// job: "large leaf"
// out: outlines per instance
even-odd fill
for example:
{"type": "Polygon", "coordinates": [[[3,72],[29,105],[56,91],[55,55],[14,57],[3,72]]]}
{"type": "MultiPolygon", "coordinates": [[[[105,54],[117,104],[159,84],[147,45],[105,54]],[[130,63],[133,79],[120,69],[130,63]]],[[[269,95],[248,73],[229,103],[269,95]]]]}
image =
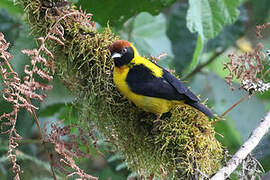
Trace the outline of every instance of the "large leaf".
{"type": "Polygon", "coordinates": [[[194,52],[193,55],[192,59],[188,67],[184,72],[184,76],[187,76],[190,72],[194,70],[199,63],[199,58],[202,52],[203,52],[203,48],[204,44],[203,40],[199,34],[198,37],[196,47],[194,52]]]}
{"type": "MultiPolygon", "coordinates": [[[[232,24],[238,16],[239,13],[236,6],[240,4],[240,0],[237,4],[236,2],[232,3],[227,0],[221,0],[217,1],[207,0],[198,1],[190,0],[189,3],[189,7],[188,12],[185,3],[177,3],[169,9],[173,12],[169,12],[169,24],[170,32],[169,36],[172,41],[173,45],[173,49],[176,55],[177,72],[182,74],[184,76],[188,75],[192,70],[194,70],[199,63],[206,41],[207,40],[214,37],[224,28],[226,24],[232,24]],[[198,33],[196,47],[194,51],[194,36],[193,36],[186,32],[186,27],[182,27],[184,22],[192,33],[196,32],[198,33]],[[183,15],[187,11],[187,15],[186,20],[187,21],[183,20],[183,15]],[[179,11],[175,11],[176,8],[179,11]],[[179,68],[179,64],[181,65],[179,68]]],[[[226,45],[226,47],[234,42],[235,38],[239,35],[238,31],[244,31],[237,27],[238,28],[231,27],[226,30],[216,41],[211,41],[208,46],[213,47],[222,46],[226,45]]],[[[243,21],[241,18],[241,22],[243,21]]]]}
{"type": "Polygon", "coordinates": [[[63,104],[67,103],[71,103],[74,99],[74,98],[68,90],[61,82],[59,79],[55,78],[52,84],[53,85],[53,89],[47,92],[48,97],[45,100],[41,105],[41,108],[45,108],[53,105],[61,103],[63,104]]]}
{"type": "Polygon", "coordinates": [[[218,132],[217,138],[226,148],[230,150],[231,153],[233,153],[237,151],[239,147],[243,142],[241,139],[241,138],[240,134],[235,127],[233,120],[228,117],[227,117],[225,121],[220,121],[215,124],[215,128],[216,132],[218,132]]]}
{"type": "Polygon", "coordinates": [[[174,2],[176,0],[157,0],[153,1],[145,0],[116,0],[118,1],[112,0],[80,0],[77,5],[81,5],[83,9],[87,9],[86,10],[94,15],[94,20],[101,24],[103,26],[105,26],[109,20],[110,25],[115,26],[120,26],[127,20],[131,17],[141,12],[148,12],[152,14],[152,15],[156,15],[160,13],[161,10],[174,2]]]}
{"type": "Polygon", "coordinates": [[[198,32],[202,38],[203,39],[209,39],[214,37],[222,30],[224,26],[228,24],[232,24],[237,18],[239,14],[239,10],[237,8],[240,4],[243,1],[239,0],[199,0],[201,1],[195,0],[189,0],[189,7],[190,5],[187,15],[187,26],[191,32],[196,33],[194,32],[198,32]]]}
{"type": "Polygon", "coordinates": [[[239,9],[240,9],[240,13],[239,17],[235,23],[234,24],[225,26],[222,30],[214,39],[210,39],[207,43],[205,47],[207,51],[212,51],[218,48],[227,48],[234,45],[236,40],[237,39],[242,36],[243,36],[246,30],[247,30],[246,25],[246,24],[248,20],[247,10],[241,6],[239,9]]]}
{"type": "Polygon", "coordinates": [[[188,3],[186,2],[179,2],[175,3],[169,8],[167,16],[168,22],[167,34],[172,44],[172,50],[175,56],[173,60],[174,65],[177,74],[182,75],[183,72],[191,62],[196,44],[197,39],[196,35],[191,33],[186,26],[186,16],[188,7],[188,3]]]}
{"type": "Polygon", "coordinates": [[[148,13],[141,13],[133,19],[131,21],[121,34],[121,38],[122,37],[131,41],[135,45],[139,52],[143,56],[147,56],[151,55],[153,56],[157,56],[164,52],[167,53],[167,56],[161,59],[158,63],[162,66],[166,68],[170,66],[173,57],[173,53],[171,49],[171,44],[166,34],[166,22],[165,15],[161,14],[157,16],[153,16],[148,13]]]}

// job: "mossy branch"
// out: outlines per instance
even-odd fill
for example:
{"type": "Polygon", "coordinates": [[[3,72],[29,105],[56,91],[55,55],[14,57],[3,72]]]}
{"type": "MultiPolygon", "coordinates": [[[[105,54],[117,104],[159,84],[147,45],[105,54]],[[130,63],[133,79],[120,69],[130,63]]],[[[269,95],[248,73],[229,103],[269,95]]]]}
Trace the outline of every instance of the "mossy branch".
{"type": "Polygon", "coordinates": [[[33,32],[39,36],[45,36],[56,23],[60,23],[62,28],[55,31],[60,33],[65,41],[63,46],[52,43],[48,43],[49,49],[55,54],[55,65],[56,73],[61,77],[63,82],[77,98],[76,106],[80,107],[79,117],[79,121],[82,125],[89,124],[93,124],[110,140],[117,150],[122,152],[129,168],[144,177],[169,177],[181,179],[190,179],[194,177],[200,177],[209,176],[214,173],[220,168],[223,157],[223,149],[220,143],[216,140],[214,128],[208,118],[204,114],[189,106],[178,106],[172,109],[168,115],[162,117],[162,123],[159,128],[158,133],[153,134],[152,131],[156,117],[154,114],[144,112],[132,104],[119,93],[112,80],[112,69],[113,65],[108,48],[118,37],[112,33],[108,26],[102,33],[98,32],[91,18],[92,14],[87,14],[66,3],[61,0],[19,0],[24,6],[33,32]]]}

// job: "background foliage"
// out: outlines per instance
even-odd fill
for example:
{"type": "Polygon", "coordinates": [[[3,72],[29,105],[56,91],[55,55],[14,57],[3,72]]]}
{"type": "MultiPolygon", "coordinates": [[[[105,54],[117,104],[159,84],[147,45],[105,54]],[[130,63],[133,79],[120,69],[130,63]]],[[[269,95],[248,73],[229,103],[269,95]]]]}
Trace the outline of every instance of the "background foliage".
{"type": "MultiPolygon", "coordinates": [[[[207,61],[221,50],[223,53],[217,57],[200,71],[185,81],[196,93],[200,94],[202,100],[208,98],[210,105],[216,113],[220,114],[246,94],[237,88],[232,92],[227,86],[224,80],[226,73],[223,69],[223,62],[227,62],[227,54],[232,51],[240,52],[249,51],[257,41],[255,37],[255,26],[259,24],[270,20],[270,6],[268,0],[259,0],[255,1],[247,0],[219,0],[215,1],[207,0],[199,1],[193,0],[185,1],[167,0],[145,1],[113,1],[73,0],[74,3],[92,14],[100,29],[104,28],[108,23],[121,38],[126,39],[134,43],[141,54],[157,56],[165,51],[168,55],[158,62],[164,67],[174,69],[183,79],[199,65],[207,61]]],[[[230,153],[234,153],[247,138],[259,121],[270,108],[270,93],[263,95],[257,94],[237,107],[226,116],[226,120],[216,124],[216,129],[222,136],[217,137],[228,149],[230,153]]],[[[14,69],[21,74],[24,66],[29,60],[20,53],[20,49],[32,48],[36,46],[34,39],[29,34],[29,28],[25,22],[25,18],[22,7],[14,5],[12,1],[6,0],[0,0],[0,30],[11,44],[10,52],[15,56],[12,61],[14,69]]],[[[16,128],[23,137],[19,147],[20,152],[19,161],[24,170],[23,179],[50,179],[50,169],[44,151],[40,146],[38,132],[30,115],[26,112],[21,112],[16,128]]],[[[113,152],[100,140],[98,142],[104,155],[102,156],[92,147],[92,155],[90,159],[80,159],[80,167],[91,174],[97,176],[101,179],[124,179],[135,174],[128,171],[119,153],[113,152]]],[[[55,80],[53,89],[44,103],[40,104],[39,119],[43,125],[46,122],[55,122],[59,119],[65,119],[64,124],[76,123],[76,109],[72,109],[70,105],[74,99],[62,85],[60,80],[55,80]]],[[[267,135],[253,153],[256,158],[260,161],[266,171],[270,170],[270,134],[267,135]]],[[[1,179],[11,179],[13,174],[9,171],[10,165],[4,155],[7,151],[7,136],[0,136],[0,175],[1,179]]],[[[0,114],[7,111],[10,107],[0,98],[0,114]]],[[[265,32],[264,44],[265,50],[270,48],[269,32],[265,32]]],[[[239,87],[237,81],[234,86],[239,87]]],[[[65,177],[60,173],[58,177],[65,177]]]]}

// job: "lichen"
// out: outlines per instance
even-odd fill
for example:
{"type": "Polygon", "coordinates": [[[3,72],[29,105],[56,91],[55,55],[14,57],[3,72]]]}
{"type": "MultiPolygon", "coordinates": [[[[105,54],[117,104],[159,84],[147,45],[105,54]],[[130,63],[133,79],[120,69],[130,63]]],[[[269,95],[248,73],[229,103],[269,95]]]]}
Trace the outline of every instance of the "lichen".
{"type": "Polygon", "coordinates": [[[77,98],[76,104],[79,108],[80,122],[83,124],[95,124],[99,131],[103,133],[119,151],[123,154],[130,169],[137,172],[145,177],[153,176],[158,177],[166,176],[181,179],[185,179],[195,177],[202,177],[201,172],[207,175],[211,175],[220,167],[223,156],[223,151],[221,145],[215,138],[215,132],[212,124],[204,114],[188,106],[176,106],[172,111],[161,118],[161,122],[157,131],[153,132],[154,123],[156,116],[150,113],[147,113],[136,107],[119,93],[112,80],[112,71],[113,65],[108,48],[118,37],[112,33],[108,26],[103,32],[98,32],[90,18],[86,18],[87,15],[74,7],[59,0],[51,1],[41,0],[19,0],[24,6],[34,34],[44,36],[56,22],[61,24],[64,28],[65,47],[61,47],[53,43],[49,44],[55,55],[55,65],[57,74],[61,77],[64,85],[66,85],[77,98]],[[62,16],[66,17],[59,20],[62,16]]]}

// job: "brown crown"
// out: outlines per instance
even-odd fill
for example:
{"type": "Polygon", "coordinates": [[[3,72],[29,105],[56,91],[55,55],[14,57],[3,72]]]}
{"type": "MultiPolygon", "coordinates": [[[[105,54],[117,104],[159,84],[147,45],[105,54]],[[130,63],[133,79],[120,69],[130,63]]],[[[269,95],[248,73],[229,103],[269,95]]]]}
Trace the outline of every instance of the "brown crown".
{"type": "Polygon", "coordinates": [[[112,53],[121,51],[124,47],[130,47],[131,44],[129,44],[131,43],[125,40],[118,40],[114,42],[109,48],[110,52],[112,53]]]}

